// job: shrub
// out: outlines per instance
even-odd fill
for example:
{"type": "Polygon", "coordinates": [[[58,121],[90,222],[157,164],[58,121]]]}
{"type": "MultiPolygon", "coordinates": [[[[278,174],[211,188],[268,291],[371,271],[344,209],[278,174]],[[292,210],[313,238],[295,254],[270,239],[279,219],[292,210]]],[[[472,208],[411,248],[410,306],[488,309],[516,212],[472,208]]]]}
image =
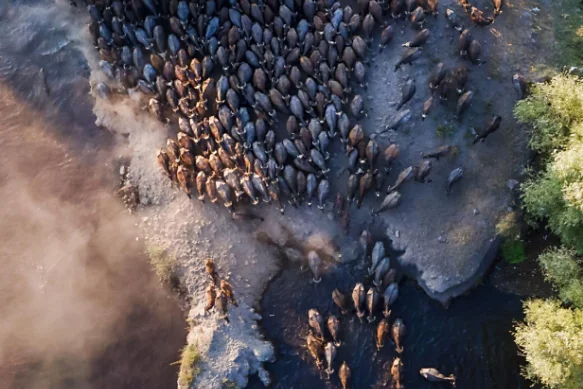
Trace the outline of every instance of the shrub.
{"type": "Polygon", "coordinates": [[[571,128],[574,123],[583,120],[583,85],[576,77],[561,75],[553,78],[550,83],[540,83],[533,86],[529,97],[518,102],[514,110],[515,116],[519,122],[531,125],[533,129],[530,145],[534,150],[545,153],[549,153],[556,149],[563,148],[566,143],[571,132],[571,128]]]}
{"type": "Polygon", "coordinates": [[[525,244],[522,240],[506,239],[502,244],[501,249],[501,253],[502,257],[507,263],[512,264],[518,264],[524,261],[526,257],[525,250],[525,244]]]}
{"type": "Polygon", "coordinates": [[[532,300],[525,303],[525,322],[515,326],[514,333],[515,341],[526,355],[527,365],[523,373],[527,378],[539,382],[552,389],[583,389],[583,323],[583,311],[562,308],[558,301],[550,300],[532,300]]]}
{"type": "MultiPolygon", "coordinates": [[[[556,174],[551,170],[546,170],[538,175],[532,176],[524,182],[522,186],[523,192],[522,197],[523,205],[532,221],[546,221],[550,230],[561,238],[563,242],[574,247],[579,253],[583,253],[583,212],[569,203],[565,197],[564,184],[556,174]]],[[[570,186],[571,190],[574,186],[570,186]]]]}
{"type": "Polygon", "coordinates": [[[565,248],[552,248],[541,254],[538,259],[546,279],[555,285],[558,289],[560,298],[565,301],[570,303],[579,308],[583,308],[583,269],[576,258],[576,253],[574,250],[565,248]]]}
{"type": "Polygon", "coordinates": [[[174,273],[176,265],[176,257],[167,253],[165,249],[159,246],[150,246],[146,248],[149,258],[150,263],[156,274],[159,278],[161,282],[165,283],[170,281],[172,276],[174,273]]]}
{"type": "Polygon", "coordinates": [[[515,115],[519,121],[532,125],[533,129],[531,147],[545,155],[545,164],[541,172],[533,175],[522,185],[523,193],[522,199],[529,218],[534,222],[546,221],[551,231],[561,237],[563,242],[575,248],[579,253],[583,254],[583,86],[580,80],[572,76],[561,75],[552,79],[550,83],[538,84],[534,86],[530,97],[519,102],[515,108],[515,115]]]}
{"type": "Polygon", "coordinates": [[[179,373],[178,382],[181,388],[188,388],[192,382],[195,377],[200,373],[200,369],[198,365],[201,359],[197,347],[193,344],[187,344],[183,349],[181,354],[180,367],[179,373]]]}

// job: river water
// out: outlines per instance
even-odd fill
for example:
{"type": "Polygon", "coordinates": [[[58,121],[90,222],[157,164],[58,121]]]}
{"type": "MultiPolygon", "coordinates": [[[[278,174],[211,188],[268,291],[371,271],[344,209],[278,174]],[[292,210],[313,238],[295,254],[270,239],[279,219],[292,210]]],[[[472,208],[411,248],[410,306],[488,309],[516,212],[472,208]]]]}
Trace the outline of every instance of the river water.
{"type": "MultiPolygon", "coordinates": [[[[519,357],[510,332],[514,320],[520,320],[522,316],[522,303],[518,296],[500,292],[487,281],[467,295],[456,299],[447,310],[431,299],[411,281],[401,282],[398,300],[392,310],[391,319],[402,318],[407,328],[402,359],[404,366],[404,383],[407,388],[448,387],[447,384],[430,384],[417,373],[421,367],[435,367],[447,375],[452,373],[458,377],[456,388],[486,389],[501,388],[527,388],[528,384],[519,374],[523,359],[519,357]]],[[[263,327],[269,339],[276,344],[278,361],[268,367],[277,389],[306,388],[337,388],[341,386],[335,373],[329,381],[317,368],[304,344],[308,332],[307,313],[310,308],[316,308],[325,316],[333,314],[340,318],[343,344],[337,349],[336,372],[343,360],[351,367],[354,388],[382,388],[389,380],[390,363],[397,354],[389,341],[381,351],[377,353],[374,341],[375,324],[361,323],[354,314],[342,316],[330,297],[335,287],[349,297],[356,282],[365,280],[366,289],[371,283],[363,272],[350,264],[340,266],[325,275],[319,284],[310,283],[311,277],[308,271],[302,272],[295,266],[287,267],[270,283],[262,302],[263,327]]],[[[262,385],[254,380],[249,387],[259,389],[262,385]]]]}

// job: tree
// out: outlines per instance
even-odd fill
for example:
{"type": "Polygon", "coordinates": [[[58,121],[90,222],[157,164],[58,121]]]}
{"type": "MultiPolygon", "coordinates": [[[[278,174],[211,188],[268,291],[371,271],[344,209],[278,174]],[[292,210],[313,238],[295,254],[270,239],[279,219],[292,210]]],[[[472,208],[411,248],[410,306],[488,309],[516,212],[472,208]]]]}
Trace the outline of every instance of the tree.
{"type": "Polygon", "coordinates": [[[525,305],[526,322],[516,325],[514,332],[515,341],[526,355],[527,365],[525,372],[526,377],[553,389],[583,389],[583,310],[562,308],[559,302],[554,300],[530,300],[525,305]]]}
{"type": "Polygon", "coordinates": [[[540,255],[538,259],[546,278],[557,287],[561,299],[579,308],[583,308],[583,270],[576,257],[576,253],[574,250],[565,248],[552,248],[540,255]]]}
{"type": "Polygon", "coordinates": [[[532,126],[531,147],[543,155],[545,164],[541,172],[531,175],[522,186],[523,192],[522,200],[528,216],[534,222],[545,221],[552,232],[558,235],[564,243],[575,248],[579,254],[583,254],[583,85],[577,77],[561,75],[552,79],[550,83],[535,84],[531,96],[519,102],[515,108],[515,115],[519,121],[532,126]]]}

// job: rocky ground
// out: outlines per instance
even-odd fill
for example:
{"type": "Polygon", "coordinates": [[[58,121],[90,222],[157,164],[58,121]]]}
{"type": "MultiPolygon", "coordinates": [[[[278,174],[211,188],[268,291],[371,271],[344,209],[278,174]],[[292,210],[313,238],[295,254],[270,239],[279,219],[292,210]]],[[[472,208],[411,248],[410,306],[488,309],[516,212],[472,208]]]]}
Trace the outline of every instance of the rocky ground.
{"type": "MultiPolygon", "coordinates": [[[[309,248],[315,247],[328,254],[329,267],[337,260],[350,260],[358,257],[357,238],[363,228],[369,228],[377,235],[386,232],[396,249],[404,252],[398,259],[403,269],[421,285],[430,296],[444,303],[471,287],[493,261],[495,248],[495,226],[498,218],[513,206],[507,180],[521,178],[527,154],[525,136],[512,119],[512,108],[517,98],[510,79],[517,70],[528,75],[528,59],[540,50],[534,29],[538,12],[531,10],[535,2],[506,2],[503,14],[489,27],[473,28],[473,34],[482,43],[485,65],[476,66],[458,59],[456,51],[458,33],[446,24],[445,9],[450,6],[470,27],[469,17],[455,1],[440,1],[440,14],[427,22],[432,35],[419,61],[394,73],[393,66],[402,51],[401,45],[416,33],[405,23],[398,22],[395,41],[379,55],[373,50],[368,89],[359,91],[366,97],[368,116],[361,123],[368,135],[376,134],[382,147],[396,141],[401,147],[401,155],[388,180],[393,183],[401,169],[420,162],[420,153],[443,144],[456,145],[457,153],[435,163],[428,184],[409,182],[402,188],[402,205],[373,219],[370,213],[381,201],[370,193],[360,211],[353,207],[348,237],[343,233],[329,206],[323,214],[314,207],[289,208],[282,217],[274,206],[266,205],[244,211],[259,216],[264,220],[233,220],[224,207],[191,200],[172,186],[156,165],[155,152],[175,130],[165,127],[140,110],[139,96],[96,101],[94,109],[98,124],[119,135],[125,142],[119,153],[130,158],[129,181],[139,188],[141,205],[137,209],[146,244],[165,247],[179,259],[179,274],[191,304],[189,343],[196,344],[203,357],[200,374],[196,379],[197,387],[218,388],[228,381],[244,388],[249,374],[258,373],[266,384],[270,381],[261,364],[275,357],[273,347],[263,339],[257,323],[261,317],[255,309],[267,283],[277,271],[282,253],[298,259],[309,248]],[[436,106],[427,120],[421,121],[422,103],[429,95],[426,77],[439,60],[450,66],[462,63],[471,69],[467,87],[475,92],[473,105],[460,122],[454,121],[455,102],[436,106]],[[204,315],[206,278],[203,269],[205,257],[214,257],[220,276],[232,282],[240,307],[230,307],[228,325],[215,314],[204,315]],[[379,134],[394,117],[401,87],[409,79],[415,80],[417,90],[414,99],[405,106],[413,112],[412,121],[394,131],[379,134]],[[472,145],[472,128],[481,131],[495,113],[503,117],[501,129],[482,143],[472,145]],[[445,192],[445,182],[450,170],[462,166],[466,174],[449,197],[445,192]]],[[[346,183],[345,158],[338,149],[334,161],[333,199],[337,191],[344,192],[346,183]]],[[[85,54],[92,69],[97,69],[94,50],[86,49],[85,54]]],[[[91,83],[102,81],[103,74],[92,70],[91,83]]],[[[491,12],[489,0],[476,2],[485,12],[491,12]]],[[[87,38],[81,33],[79,43],[87,38]]]]}
{"type": "MultiPolygon", "coordinates": [[[[401,88],[409,79],[414,80],[417,86],[415,97],[404,107],[413,111],[413,119],[406,125],[382,134],[377,138],[382,149],[390,143],[398,143],[401,147],[401,154],[389,178],[389,182],[394,182],[401,170],[419,163],[421,153],[445,144],[454,145],[457,151],[454,155],[435,161],[429,184],[409,183],[402,188],[402,203],[397,209],[386,212],[382,217],[395,248],[404,252],[398,261],[430,296],[444,303],[463,292],[479,278],[494,260],[496,248],[495,228],[498,218],[513,207],[512,197],[506,183],[511,179],[519,179],[524,171],[527,151],[524,132],[513,120],[512,109],[516,100],[516,95],[511,83],[512,75],[517,72],[528,74],[529,69],[525,59],[537,51],[536,40],[531,33],[536,14],[526,6],[506,2],[505,10],[492,25],[482,28],[473,26],[468,16],[455,1],[440,1],[441,16],[430,19],[427,26],[433,33],[422,57],[410,67],[406,66],[394,73],[393,66],[402,51],[400,44],[409,41],[415,33],[409,26],[404,25],[398,29],[400,33],[389,49],[375,56],[369,77],[369,86],[366,91],[369,114],[362,126],[369,135],[383,131],[395,116],[401,88]],[[472,105],[460,121],[454,119],[455,101],[435,105],[427,120],[421,121],[423,102],[432,95],[428,87],[428,76],[438,61],[450,67],[462,64],[470,70],[467,88],[475,93],[472,105]],[[459,33],[449,26],[443,15],[447,6],[455,11],[482,45],[485,64],[477,66],[459,58],[456,52],[459,33]],[[483,143],[472,144],[474,131],[483,131],[494,114],[503,117],[500,129],[483,143]],[[464,177],[449,197],[445,192],[445,185],[449,172],[458,167],[464,168],[464,177]]],[[[474,2],[485,12],[491,12],[491,1],[474,2]]],[[[364,228],[369,218],[356,217],[364,228]]],[[[382,199],[367,204],[374,208],[382,199]]]]}

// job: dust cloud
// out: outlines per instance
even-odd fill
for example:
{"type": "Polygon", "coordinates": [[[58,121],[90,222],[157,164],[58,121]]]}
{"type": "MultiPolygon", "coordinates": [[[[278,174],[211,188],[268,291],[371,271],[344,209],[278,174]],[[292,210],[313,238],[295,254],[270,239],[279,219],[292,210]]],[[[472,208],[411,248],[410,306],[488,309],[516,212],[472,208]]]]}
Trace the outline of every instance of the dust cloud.
{"type": "Polygon", "coordinates": [[[0,240],[0,256],[2,267],[0,273],[0,387],[37,389],[70,388],[94,389],[101,388],[175,388],[176,368],[169,364],[178,358],[178,351],[184,340],[184,322],[176,301],[162,288],[149,270],[134,220],[124,210],[120,201],[112,196],[114,188],[105,183],[116,183],[112,176],[114,170],[105,163],[112,157],[95,152],[82,158],[53,134],[63,132],[53,127],[43,114],[24,103],[6,85],[0,85],[0,240]]]}

